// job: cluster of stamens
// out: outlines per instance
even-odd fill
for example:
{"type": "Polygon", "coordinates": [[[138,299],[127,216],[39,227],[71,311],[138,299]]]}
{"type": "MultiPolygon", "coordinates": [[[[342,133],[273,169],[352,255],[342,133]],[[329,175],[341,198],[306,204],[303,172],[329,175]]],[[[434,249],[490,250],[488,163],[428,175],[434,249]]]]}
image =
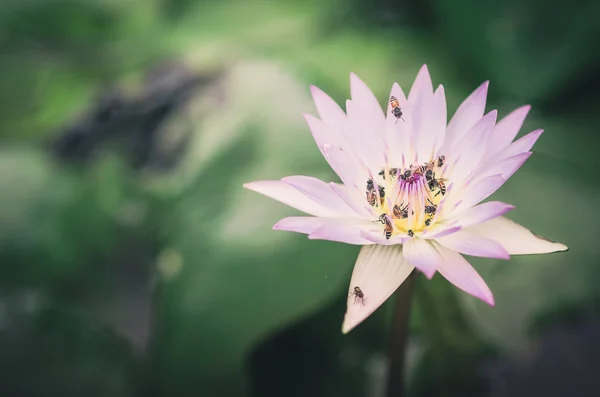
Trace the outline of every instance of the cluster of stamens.
{"type": "Polygon", "coordinates": [[[366,187],[366,198],[369,205],[377,210],[380,214],[377,221],[384,225],[384,234],[387,240],[394,234],[405,234],[410,237],[414,237],[415,233],[421,231],[435,223],[440,202],[447,191],[446,181],[443,177],[445,156],[440,156],[431,161],[420,165],[411,165],[405,169],[395,168],[385,168],[378,173],[378,177],[372,177],[367,180],[366,187]]]}

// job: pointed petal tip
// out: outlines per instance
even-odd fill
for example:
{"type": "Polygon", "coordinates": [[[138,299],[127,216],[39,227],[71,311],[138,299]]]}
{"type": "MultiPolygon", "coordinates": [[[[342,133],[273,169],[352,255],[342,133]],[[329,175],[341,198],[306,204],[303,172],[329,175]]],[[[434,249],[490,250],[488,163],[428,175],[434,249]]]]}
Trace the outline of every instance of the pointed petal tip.
{"type": "Polygon", "coordinates": [[[344,319],[341,330],[342,334],[346,335],[347,334],[354,328],[354,326],[350,326],[346,319],[344,319]]]}

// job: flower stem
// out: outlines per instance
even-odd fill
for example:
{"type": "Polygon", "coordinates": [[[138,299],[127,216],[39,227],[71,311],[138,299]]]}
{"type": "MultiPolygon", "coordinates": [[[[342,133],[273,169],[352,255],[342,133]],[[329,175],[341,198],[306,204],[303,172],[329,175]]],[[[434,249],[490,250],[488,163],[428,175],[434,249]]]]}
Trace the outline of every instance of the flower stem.
{"type": "Polygon", "coordinates": [[[406,392],[404,375],[405,371],[405,362],[406,348],[409,331],[409,326],[411,303],[417,271],[413,271],[395,292],[395,305],[391,328],[391,333],[389,349],[389,365],[387,383],[387,397],[404,397],[408,394],[406,392]]]}

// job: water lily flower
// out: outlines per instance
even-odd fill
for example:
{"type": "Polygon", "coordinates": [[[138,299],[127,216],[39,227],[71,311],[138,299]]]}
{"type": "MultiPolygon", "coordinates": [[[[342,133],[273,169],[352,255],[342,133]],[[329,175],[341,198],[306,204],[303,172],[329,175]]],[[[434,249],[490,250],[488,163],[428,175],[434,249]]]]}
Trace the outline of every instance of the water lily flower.
{"type": "Polygon", "coordinates": [[[327,183],[309,176],[291,176],[278,180],[247,183],[244,187],[275,199],[310,215],[284,218],[272,228],[307,234],[309,239],[322,239],[363,246],[357,258],[348,291],[348,303],[342,331],[347,333],[375,311],[402,283],[415,268],[431,279],[437,271],[458,288],[494,306],[494,298],[487,284],[461,254],[492,258],[509,259],[509,255],[548,253],[567,250],[567,246],[538,237],[522,226],[502,216],[515,206],[496,201],[481,203],[503,185],[521,166],[531,154],[530,150],[543,131],[536,130],[513,142],[529,112],[530,106],[520,107],[498,122],[496,109],[485,114],[488,82],[483,83],[459,107],[448,124],[445,91],[441,85],[434,91],[428,68],[424,65],[420,70],[407,97],[397,83],[393,83],[385,113],[367,85],[354,74],[350,75],[351,99],[346,102],[346,113],[324,92],[313,86],[311,90],[319,117],[304,115],[319,149],[343,183],[327,183]]]}

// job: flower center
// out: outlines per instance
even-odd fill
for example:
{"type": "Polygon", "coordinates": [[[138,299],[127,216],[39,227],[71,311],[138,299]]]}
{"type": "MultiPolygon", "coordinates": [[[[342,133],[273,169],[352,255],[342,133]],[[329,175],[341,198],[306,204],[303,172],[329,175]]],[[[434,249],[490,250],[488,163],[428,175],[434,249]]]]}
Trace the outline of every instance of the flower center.
{"type": "Polygon", "coordinates": [[[401,234],[411,237],[435,223],[441,211],[440,203],[447,191],[447,181],[443,176],[445,161],[445,156],[440,156],[424,164],[412,165],[404,169],[398,168],[384,168],[378,174],[367,180],[366,189],[366,199],[370,206],[376,209],[379,214],[378,221],[383,224],[384,234],[388,240],[393,235],[401,234]]]}

